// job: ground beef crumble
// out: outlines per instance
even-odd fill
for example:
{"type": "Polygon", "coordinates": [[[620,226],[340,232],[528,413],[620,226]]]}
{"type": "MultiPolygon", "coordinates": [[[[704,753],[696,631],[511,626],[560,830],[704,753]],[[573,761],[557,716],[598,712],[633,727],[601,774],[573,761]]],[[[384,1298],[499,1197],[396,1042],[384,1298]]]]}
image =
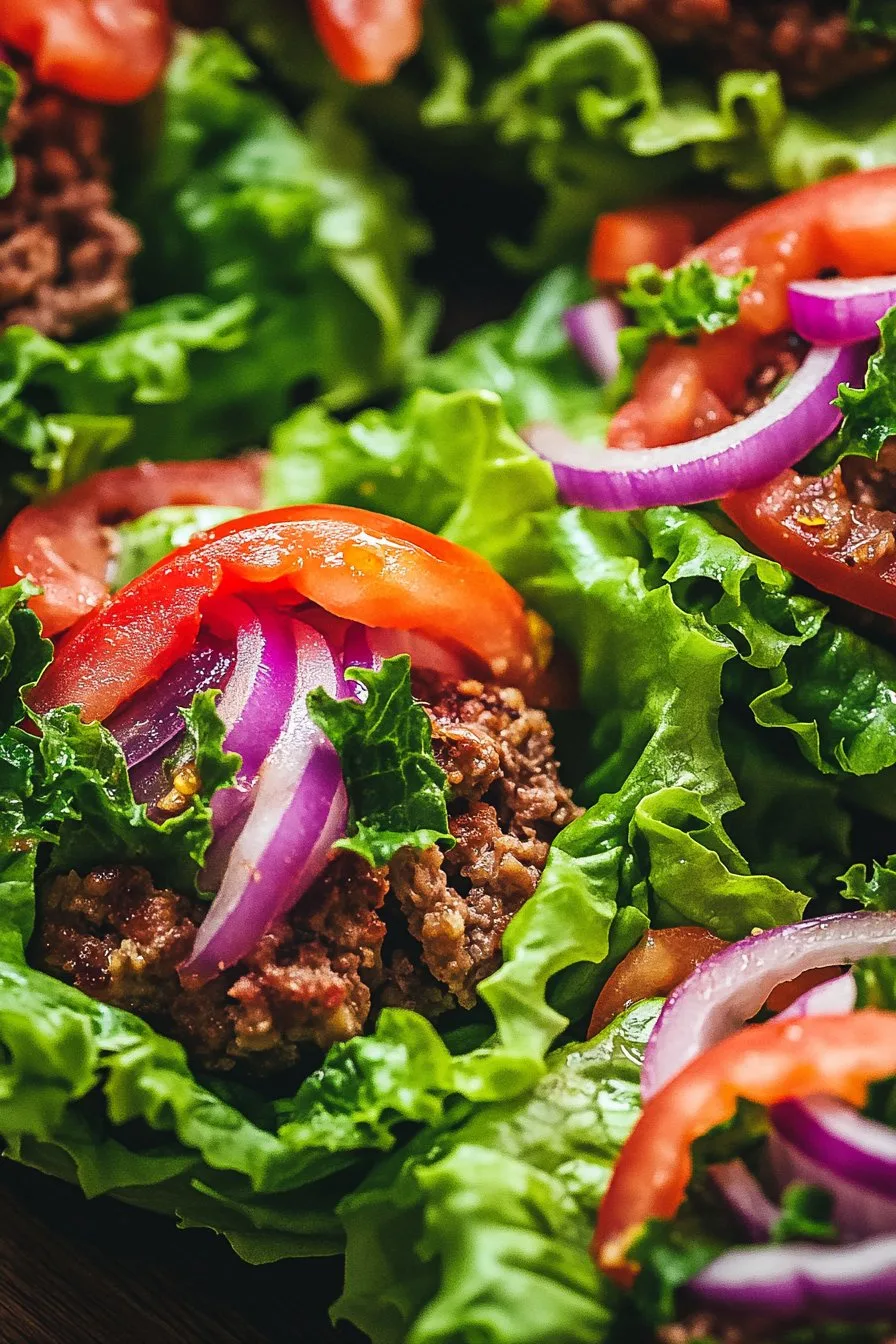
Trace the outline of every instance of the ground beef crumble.
{"type": "Polygon", "coordinates": [[[14,152],[17,179],[11,193],[0,201],[0,328],[24,323],[49,336],[62,340],[126,311],[130,305],[129,263],[141,244],[135,228],[113,211],[108,165],[102,153],[103,115],[99,109],[67,94],[37,85],[24,61],[13,61],[21,85],[2,133],[14,152]]]}
{"type": "Polygon", "coordinates": [[[553,12],[563,21],[576,26],[597,19],[628,23],[643,32],[658,48],[684,54],[697,70],[707,66],[715,72],[731,69],[777,70],[789,96],[807,100],[887,67],[896,56],[896,43],[855,33],[851,28],[846,0],[553,0],[553,12]]]}
{"type": "Polygon", "coordinates": [[[183,1043],[201,1066],[223,1070],[238,1064],[260,1072],[290,1068],[309,1047],[320,1049],[360,1033],[372,1012],[384,1004],[412,1006],[432,1017],[456,1005],[472,1005],[477,982],[498,965],[501,937],[511,917],[534,891],[552,838],[578,811],[558,777],[550,726],[543,711],[530,708],[517,690],[417,677],[414,690],[432,717],[434,750],[451,784],[450,829],[457,843],[452,850],[399,851],[389,869],[371,870],[357,855],[339,853],[293,911],[272,927],[249,957],[201,989],[183,990],[175,970],[188,954],[207,906],[198,899],[155,888],[145,870],[125,867],[57,877],[44,893],[32,952],[37,964],[95,997],[134,1012],[183,1043]]]}

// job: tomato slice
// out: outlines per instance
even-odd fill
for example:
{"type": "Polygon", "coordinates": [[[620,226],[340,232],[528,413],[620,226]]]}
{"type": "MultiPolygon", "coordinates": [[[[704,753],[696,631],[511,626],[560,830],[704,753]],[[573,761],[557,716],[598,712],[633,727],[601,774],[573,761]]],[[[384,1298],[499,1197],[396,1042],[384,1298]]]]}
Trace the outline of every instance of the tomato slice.
{"type": "Polygon", "coordinates": [[[311,18],[319,39],[331,60],[344,78],[359,84],[388,83],[400,65],[419,47],[422,31],[422,0],[309,0],[311,18]]]}
{"type": "Polygon", "coordinates": [[[729,494],[719,504],[752,544],[813,587],[888,617],[896,617],[896,514],[849,500],[841,466],[825,477],[801,477],[790,468],[765,486],[729,494]]]}
{"type": "Polygon", "coordinates": [[[693,925],[667,929],[649,930],[616,968],[605,984],[596,1003],[588,1031],[588,1038],[595,1035],[631,1005],[649,998],[664,996],[681,983],[705,960],[729,945],[704,929],[693,925]]]}
{"type": "Polygon", "coordinates": [[[869,1083],[896,1074],[896,1015],[871,1009],[846,1016],[777,1020],[746,1027],[699,1056],[649,1100],[620,1154],[599,1213],[591,1251],[600,1268],[626,1287],[633,1281],[638,1266],[629,1259],[630,1248],[649,1219],[671,1219],[683,1201],[692,1171],[691,1146],[694,1141],[734,1115],[740,1097],[767,1106],[785,1099],[815,1095],[832,1096],[862,1107],[869,1083]]]}
{"type": "Polygon", "coordinates": [[[708,198],[681,201],[605,213],[598,217],[591,243],[588,267],[590,276],[599,283],[623,285],[632,266],[651,263],[667,270],[680,262],[687,252],[742,211],[742,202],[723,198],[708,198]]]}
{"type": "Polygon", "coordinates": [[[749,265],[757,268],[756,280],[741,299],[741,321],[766,334],[785,328],[789,319],[785,288],[793,280],[812,278],[829,268],[849,278],[896,272],[896,167],[884,167],[829,179],[774,199],[749,211],[691,251],[684,260],[704,259],[719,273],[732,274],[749,265]]]}
{"type": "Polygon", "coordinates": [[[108,572],[113,556],[111,526],[165,506],[225,504],[248,510],[257,509],[262,501],[262,454],[256,452],[231,461],[149,463],[108,470],[44,502],[26,507],[14,518],[0,541],[0,586],[29,578],[43,590],[28,603],[40,618],[46,635],[55,637],[104,601],[109,593],[108,572]]]}
{"type": "Polygon", "coordinates": [[[60,642],[56,657],[33,694],[32,703],[40,712],[69,702],[81,705],[85,721],[101,719],[190,650],[204,616],[214,625],[214,597],[261,588],[286,599],[306,598],[335,615],[369,625],[418,631],[468,652],[483,671],[512,684],[524,685],[536,669],[532,638],[522,599],[482,558],[464,548],[397,520],[350,507],[310,505],[257,514],[213,529],[134,580],[60,642]]]}
{"type": "Polygon", "coordinates": [[[2,0],[0,7],[0,40],[30,56],[38,79],[89,100],[122,104],[144,97],[156,86],[165,68],[172,34],[167,0],[2,0]]]}

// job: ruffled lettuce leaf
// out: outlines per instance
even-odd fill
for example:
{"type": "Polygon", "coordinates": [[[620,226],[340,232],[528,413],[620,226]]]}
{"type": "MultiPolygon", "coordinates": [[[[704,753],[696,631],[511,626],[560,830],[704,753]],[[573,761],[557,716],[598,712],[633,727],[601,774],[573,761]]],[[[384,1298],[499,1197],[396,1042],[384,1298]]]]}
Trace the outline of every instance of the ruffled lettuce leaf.
{"type": "Polygon", "coordinates": [[[881,336],[879,349],[868,360],[864,387],[858,389],[842,384],[835,403],[844,414],[836,436],[837,461],[848,454],[876,458],[885,442],[896,434],[896,382],[893,375],[894,354],[896,350],[896,308],[892,308],[879,323],[881,336]]]}
{"type": "Polygon", "coordinates": [[[363,688],[363,699],[335,699],[322,689],[308,693],[307,702],[311,718],[329,738],[338,753],[350,806],[349,833],[335,845],[359,854],[374,868],[389,863],[397,851],[405,846],[419,850],[440,843],[450,847],[455,843],[447,825],[447,777],[433,755],[431,722],[423,707],[414,700],[411,685],[411,661],[407,654],[385,659],[379,669],[347,668],[346,677],[363,688]]]}
{"type": "Polygon", "coordinates": [[[194,418],[199,441],[175,443],[168,454],[203,456],[210,443],[249,442],[287,412],[293,389],[309,384],[334,404],[352,403],[399,382],[405,362],[427,336],[427,314],[410,279],[410,259],[426,245],[426,232],[411,214],[408,196],[398,179],[375,165],[361,136],[332,101],[319,103],[296,124],[255,81],[257,70],[243,51],[224,33],[181,34],[167,75],[162,123],[155,151],[130,205],[147,238],[140,273],[144,290],[198,289],[220,304],[250,296],[254,307],[250,341],[220,370],[218,387],[202,388],[208,399],[194,418]]]}
{"type": "Polygon", "coordinates": [[[65,346],[27,327],[11,327],[0,335],[0,449],[9,454],[12,480],[21,492],[59,491],[107,465],[124,445],[139,440],[144,419],[171,403],[191,398],[195,388],[196,360],[200,354],[214,361],[220,354],[232,351],[247,340],[251,300],[244,298],[219,305],[198,296],[165,300],[134,310],[107,336],[65,346]]]}
{"type": "Polygon", "coordinates": [[[629,270],[625,289],[620,293],[620,301],[634,316],[635,323],[648,337],[663,336],[678,340],[701,332],[714,333],[732,325],[739,319],[739,296],[754,277],[755,271],[744,270],[732,276],[717,275],[705,262],[695,261],[665,272],[652,263],[635,266],[629,270]]]}
{"type": "Polygon", "coordinates": [[[539,281],[513,317],[481,326],[458,338],[447,350],[420,361],[411,371],[411,385],[446,392],[465,389],[486,389],[500,395],[507,420],[516,428],[542,421],[560,424],[579,437],[601,437],[607,423],[598,394],[596,377],[588,370],[570,341],[562,320],[565,310],[592,297],[592,287],[578,267],[560,266],[539,281]]]}
{"type": "Polygon", "coordinates": [[[240,757],[223,749],[226,728],[214,709],[217,691],[196,693],[190,706],[182,712],[185,722],[184,760],[191,762],[193,792],[185,797],[183,810],[158,822],[149,817],[147,807],[134,801],[123,752],[102,723],[82,723],[76,706],[53,709],[37,718],[39,770],[46,816],[58,825],[49,871],[86,873],[108,863],[133,863],[147,868],[158,883],[182,891],[193,890],[212,836],[210,799],[217,789],[233,783],[240,757]]]}
{"type": "Polygon", "coordinates": [[[480,1107],[473,1115],[442,1124],[387,1160],[339,1208],[347,1233],[346,1285],[333,1315],[354,1322],[377,1344],[447,1344],[447,1340],[476,1338],[494,1344],[597,1344],[605,1338],[616,1294],[598,1275],[588,1251],[596,1209],[617,1155],[639,1113],[639,1064],[660,1005],[654,1000],[633,1007],[590,1043],[570,1045],[551,1056],[546,1074],[523,1099],[480,1107]]]}

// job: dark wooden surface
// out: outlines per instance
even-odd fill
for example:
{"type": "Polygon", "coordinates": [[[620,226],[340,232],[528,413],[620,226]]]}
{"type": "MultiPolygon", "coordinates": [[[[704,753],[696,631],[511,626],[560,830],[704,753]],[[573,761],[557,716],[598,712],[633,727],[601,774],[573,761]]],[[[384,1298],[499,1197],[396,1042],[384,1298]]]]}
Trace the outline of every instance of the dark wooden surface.
{"type": "Polygon", "coordinates": [[[201,1231],[181,1231],[156,1215],[133,1210],[107,1198],[90,1201],[64,1183],[0,1159],[0,1343],[5,1344],[206,1344],[352,1344],[361,1337],[353,1331],[331,1329],[326,1310],[341,1288],[339,1261],[292,1261],[256,1268],[241,1263],[222,1239],[201,1231]]]}

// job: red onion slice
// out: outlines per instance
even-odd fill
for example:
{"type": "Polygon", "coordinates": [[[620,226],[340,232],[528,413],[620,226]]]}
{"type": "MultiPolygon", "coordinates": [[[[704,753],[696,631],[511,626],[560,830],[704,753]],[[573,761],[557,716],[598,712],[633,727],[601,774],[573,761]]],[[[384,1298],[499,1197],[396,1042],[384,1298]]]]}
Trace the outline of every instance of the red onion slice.
{"type": "Polygon", "coordinates": [[[761,409],[730,428],[681,444],[632,451],[576,442],[554,424],[532,424],[521,433],[532,449],[552,465],[560,492],[567,503],[607,510],[628,510],[667,504],[692,504],[716,499],[730,492],[762,484],[801,459],[838,425],[841,413],[831,404],[841,383],[854,383],[864,372],[870,348],[864,345],[832,349],[813,349],[785,388],[761,409]]]}
{"type": "Polygon", "coordinates": [[[767,1314],[779,1318],[796,1318],[824,1314],[835,1320],[888,1318],[896,1307],[896,1236],[884,1235],[853,1245],[833,1247],[801,1244],[755,1247],[730,1251],[721,1255],[690,1281],[688,1289],[706,1303],[728,1309],[741,1310],[753,1317],[767,1314]]]}
{"type": "MultiPolygon", "coordinates": [[[[228,631],[236,641],[236,660],[233,673],[218,706],[218,712],[227,729],[225,748],[240,755],[241,764],[233,787],[216,791],[211,804],[216,839],[212,851],[219,846],[219,837],[228,825],[248,804],[262,765],[285,722],[293,696],[296,674],[294,620],[290,615],[268,607],[254,608],[246,602],[233,598],[219,605],[214,611],[215,627],[228,631]]],[[[213,864],[216,856],[210,851],[209,859],[213,864]]]]}
{"type": "Polygon", "coordinates": [[[854,279],[841,278],[793,283],[787,287],[791,317],[795,331],[809,343],[832,346],[848,345],[877,339],[879,335],[878,323],[896,303],[896,276],[891,275],[854,279]]]}
{"type": "MultiPolygon", "coordinates": [[[[896,1200],[896,1131],[865,1116],[852,1106],[832,1098],[818,1097],[808,1102],[784,1101],[772,1107],[771,1116],[775,1128],[782,1138],[807,1158],[855,1185],[896,1200]]],[[[895,1220],[891,1230],[896,1231],[895,1220]]]]}
{"type": "Polygon", "coordinates": [[[883,912],[851,912],[774,929],[734,944],[706,960],[669,996],[648,1042],[642,1074],[642,1096],[646,1101],[697,1056],[744,1025],[760,1011],[774,988],[807,970],[852,963],[874,954],[896,954],[896,914],[883,912]]]}
{"type": "Polygon", "coordinates": [[[155,683],[142,689],[107,721],[106,726],[116,739],[123,752],[129,769],[139,765],[173,742],[184,731],[184,721],[180,710],[189,706],[195,693],[212,688],[224,688],[228,683],[235,663],[233,643],[204,631],[191,651],[168,669],[155,683]]]}
{"type": "Polygon", "coordinates": [[[618,340],[619,332],[626,324],[624,309],[615,298],[597,298],[571,308],[565,312],[563,320],[569,336],[585,360],[604,381],[611,381],[617,374],[621,364],[618,340]]]}
{"type": "MultiPolygon", "coordinates": [[[[889,1190],[877,1190],[853,1182],[838,1174],[828,1162],[815,1160],[803,1150],[804,1133],[801,1121],[794,1117],[793,1131],[799,1136],[800,1143],[790,1142],[776,1127],[770,1134],[767,1147],[772,1167],[780,1189],[796,1182],[819,1186],[833,1197],[833,1220],[842,1240],[846,1242],[854,1242],[885,1233],[896,1233],[896,1199],[892,1198],[893,1168],[889,1171],[889,1190]]],[[[877,1129],[884,1129],[853,1111],[852,1116],[877,1129]]],[[[824,1131],[819,1126],[819,1136],[824,1138],[824,1131]]],[[[778,1116],[773,1112],[774,1123],[778,1124],[778,1116]]],[[[891,1139],[896,1137],[888,1129],[891,1139]]]]}
{"type": "Polygon", "coordinates": [[[751,1240],[761,1242],[769,1240],[772,1231],[780,1216],[780,1209],[770,1200],[743,1161],[735,1160],[729,1163],[712,1166],[708,1168],[714,1183],[744,1227],[751,1240]]]}
{"type": "Polygon", "coordinates": [[[253,950],[271,923],[298,900],[324,867],[333,842],[344,834],[348,807],[337,752],[308,716],[306,701],[308,691],[321,686],[332,695],[338,694],[340,677],[336,659],[323,636],[305,622],[293,621],[295,667],[291,705],[283,729],[260,770],[251,812],[232,849],[218,894],[199,930],[192,953],[179,970],[184,986],[200,985],[253,950]]]}

